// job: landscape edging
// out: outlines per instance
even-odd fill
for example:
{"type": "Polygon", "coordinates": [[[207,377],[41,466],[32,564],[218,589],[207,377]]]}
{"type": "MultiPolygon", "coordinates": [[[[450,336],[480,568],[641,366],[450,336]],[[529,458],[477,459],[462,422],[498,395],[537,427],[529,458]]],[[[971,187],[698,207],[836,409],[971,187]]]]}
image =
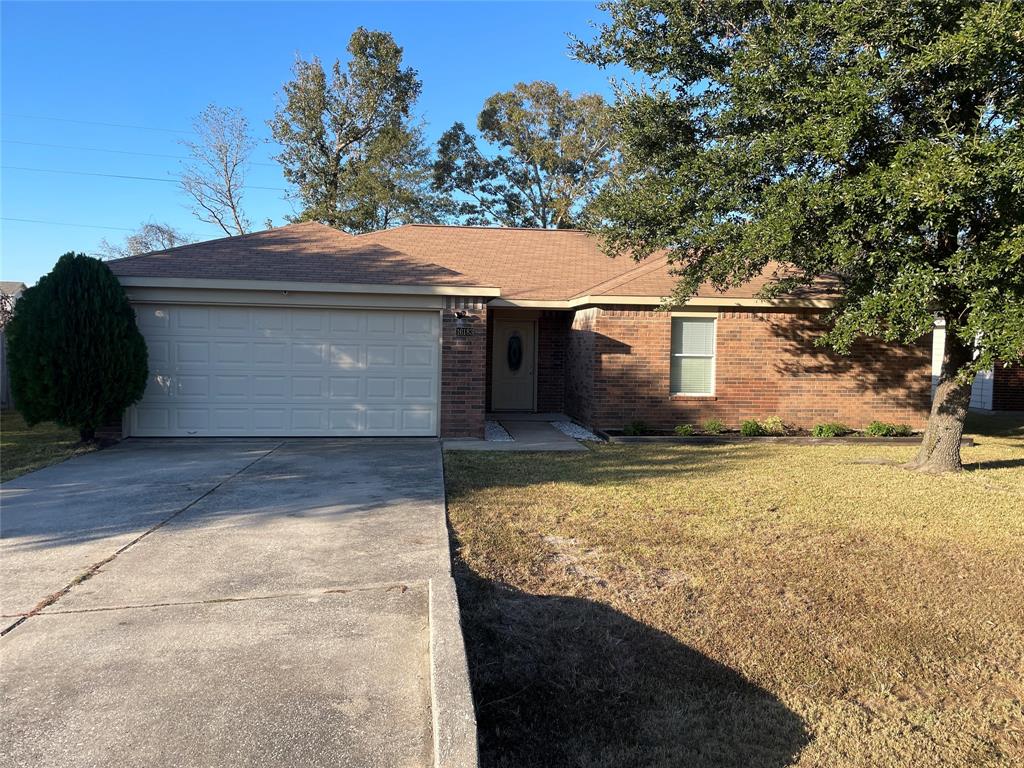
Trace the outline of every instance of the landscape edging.
{"type": "MultiPolygon", "coordinates": [[[[611,435],[604,431],[595,429],[595,434],[610,443],[664,443],[687,444],[713,444],[717,445],[736,443],[765,442],[776,442],[796,444],[836,444],[881,445],[891,444],[904,445],[916,445],[921,443],[921,436],[899,437],[876,437],[872,436],[862,437],[852,436],[821,438],[809,436],[723,436],[701,435],[684,436],[674,435],[643,435],[637,436],[611,435]]],[[[964,436],[961,440],[961,446],[970,447],[974,445],[974,438],[964,436]]]]}

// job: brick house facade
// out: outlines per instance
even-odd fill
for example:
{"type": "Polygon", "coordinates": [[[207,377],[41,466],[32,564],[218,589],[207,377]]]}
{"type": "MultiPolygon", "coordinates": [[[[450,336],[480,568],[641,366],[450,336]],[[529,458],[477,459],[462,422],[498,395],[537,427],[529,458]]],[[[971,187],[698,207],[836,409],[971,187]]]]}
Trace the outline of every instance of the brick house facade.
{"type": "Polygon", "coordinates": [[[930,401],[930,353],[927,344],[906,348],[863,342],[848,356],[835,355],[813,345],[823,328],[816,312],[727,311],[706,313],[716,319],[714,394],[703,396],[671,395],[669,377],[671,313],[614,307],[596,307],[577,314],[572,324],[565,386],[567,413],[585,423],[604,428],[618,428],[638,419],[660,429],[684,423],[698,424],[713,417],[735,428],[743,419],[778,416],[792,426],[806,428],[825,421],[839,421],[858,428],[876,419],[919,427],[926,423],[930,401]]]}
{"type": "MultiPolygon", "coordinates": [[[[355,237],[312,221],[108,262],[152,335],[151,381],[142,403],[126,419],[124,433],[151,436],[200,435],[355,435],[483,437],[487,413],[501,409],[565,414],[592,428],[620,428],[638,419],[660,429],[716,418],[735,428],[744,419],[777,416],[791,426],[805,428],[830,420],[861,428],[874,419],[922,427],[930,405],[931,366],[927,341],[906,348],[864,341],[845,357],[813,345],[822,332],[821,314],[834,304],[837,281],[821,278],[791,297],[760,298],[774,267],[744,285],[720,291],[705,285],[677,312],[658,311],[677,281],[666,253],[639,261],[608,257],[591,234],[578,231],[408,225],[355,237]],[[274,328],[261,324],[263,315],[274,315],[274,328]],[[163,420],[138,416],[145,409],[163,420]],[[499,330],[504,349],[494,350],[499,330]]],[[[998,368],[993,386],[996,407],[1024,407],[1024,376],[1019,368],[998,368]]]]}

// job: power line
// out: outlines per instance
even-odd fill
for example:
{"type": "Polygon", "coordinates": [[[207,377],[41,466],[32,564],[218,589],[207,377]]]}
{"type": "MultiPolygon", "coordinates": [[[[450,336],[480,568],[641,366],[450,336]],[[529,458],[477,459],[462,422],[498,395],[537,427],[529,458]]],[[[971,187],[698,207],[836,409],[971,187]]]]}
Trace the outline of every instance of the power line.
{"type": "Polygon", "coordinates": [[[7,217],[0,217],[0,220],[17,222],[64,226],[88,228],[108,230],[116,230],[132,232],[136,230],[131,228],[74,223],[23,218],[7,217]]]}
{"type": "Polygon", "coordinates": [[[192,133],[192,131],[183,129],[126,124],[107,122],[82,120],[67,118],[46,116],[30,115],[8,112],[1,115],[3,117],[11,117],[24,119],[39,120],[101,126],[174,133],[192,133]]]}
{"type": "MultiPolygon", "coordinates": [[[[92,147],[86,147],[58,144],[45,143],[8,139],[2,139],[3,143],[50,148],[66,149],[70,150],[98,152],[127,155],[184,160],[191,160],[188,156],[157,153],[153,153],[92,147]]],[[[270,167],[277,167],[274,163],[250,161],[250,165],[270,167]]]]}
{"type": "MultiPolygon", "coordinates": [[[[80,171],[61,169],[53,169],[6,165],[2,165],[0,169],[7,170],[16,170],[34,172],[99,177],[152,181],[175,184],[179,183],[177,179],[155,177],[80,171]]],[[[245,185],[244,189],[284,192],[288,192],[288,189],[249,185],[245,185]]]]}

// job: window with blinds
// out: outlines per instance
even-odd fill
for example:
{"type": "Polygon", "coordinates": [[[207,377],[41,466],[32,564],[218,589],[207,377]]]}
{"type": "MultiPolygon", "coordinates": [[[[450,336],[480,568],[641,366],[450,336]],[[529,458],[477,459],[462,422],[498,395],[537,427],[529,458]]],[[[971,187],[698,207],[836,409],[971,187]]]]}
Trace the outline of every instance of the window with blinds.
{"type": "Polygon", "coordinates": [[[670,393],[676,395],[714,395],[715,342],[715,318],[672,317],[671,352],[670,393]]]}

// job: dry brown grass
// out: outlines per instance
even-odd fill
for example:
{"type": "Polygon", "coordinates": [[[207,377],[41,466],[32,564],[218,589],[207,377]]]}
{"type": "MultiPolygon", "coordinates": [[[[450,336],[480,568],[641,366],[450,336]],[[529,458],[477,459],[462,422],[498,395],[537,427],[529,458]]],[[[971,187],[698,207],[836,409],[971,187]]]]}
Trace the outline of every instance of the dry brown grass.
{"type": "Polygon", "coordinates": [[[449,514],[459,551],[456,565],[480,728],[483,763],[490,766],[1011,766],[1024,762],[1024,431],[1018,420],[983,424],[990,435],[963,452],[968,471],[956,476],[923,476],[898,468],[915,450],[907,446],[600,446],[585,454],[446,454],[449,514]]]}
{"type": "Polygon", "coordinates": [[[0,415],[0,481],[5,482],[26,473],[95,449],[95,445],[81,443],[78,435],[74,430],[63,428],[51,423],[40,424],[29,428],[17,411],[2,411],[0,415]]]}

